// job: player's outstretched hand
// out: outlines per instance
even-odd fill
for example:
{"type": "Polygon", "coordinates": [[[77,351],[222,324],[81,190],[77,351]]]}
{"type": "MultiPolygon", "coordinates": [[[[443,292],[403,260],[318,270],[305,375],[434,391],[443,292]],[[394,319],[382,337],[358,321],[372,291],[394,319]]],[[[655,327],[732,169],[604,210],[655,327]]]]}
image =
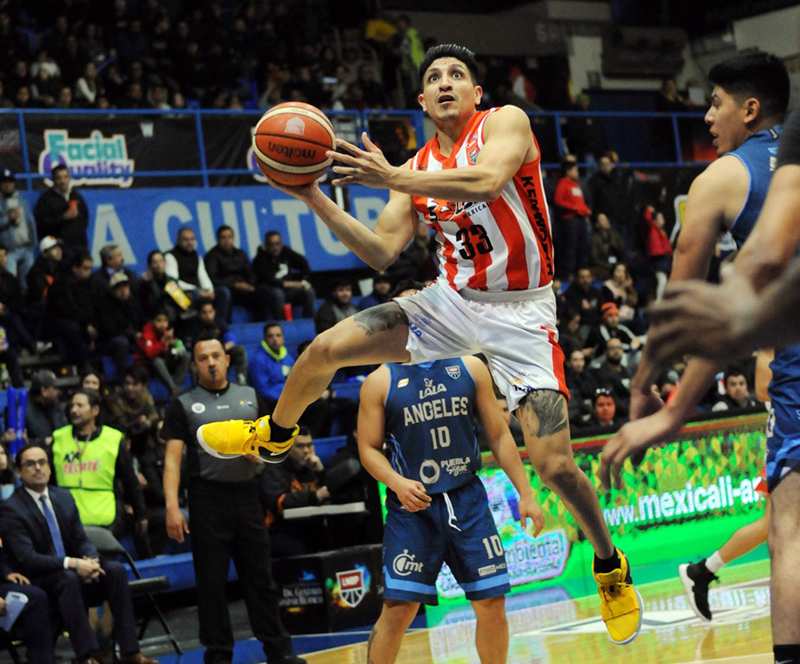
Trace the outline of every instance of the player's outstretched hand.
{"type": "Polygon", "coordinates": [[[621,471],[625,459],[630,457],[634,465],[638,465],[649,447],[664,442],[675,435],[679,430],[682,424],[681,420],[675,417],[668,408],[664,408],[659,411],[647,417],[625,424],[605,446],[602,453],[600,471],[601,482],[606,490],[610,487],[613,479],[614,486],[618,489],[622,487],[621,471]]]}
{"type": "Polygon", "coordinates": [[[342,164],[333,167],[334,172],[343,176],[332,181],[332,185],[360,184],[375,188],[389,188],[389,180],[396,169],[388,162],[382,152],[369,138],[366,132],[362,132],[362,141],[366,149],[362,149],[341,139],[337,139],[336,145],[346,151],[344,153],[331,151],[327,152],[327,156],[342,164]]]}
{"type": "Polygon", "coordinates": [[[653,357],[658,363],[687,354],[700,355],[709,359],[730,360],[753,350],[752,328],[753,314],[757,309],[757,296],[748,279],[731,266],[725,266],[722,286],[717,286],[697,280],[679,282],[668,286],[661,301],[653,305],[649,312],[652,323],[648,333],[648,344],[653,357]]]}
{"type": "Polygon", "coordinates": [[[520,519],[520,524],[523,531],[527,528],[527,521],[530,517],[534,530],[534,537],[538,537],[544,526],[544,517],[541,509],[532,496],[521,497],[518,503],[518,507],[520,519]]]}
{"type": "Polygon", "coordinates": [[[431,499],[422,483],[404,478],[400,478],[392,488],[397,495],[403,507],[410,512],[414,512],[423,510],[430,506],[431,499]]]}

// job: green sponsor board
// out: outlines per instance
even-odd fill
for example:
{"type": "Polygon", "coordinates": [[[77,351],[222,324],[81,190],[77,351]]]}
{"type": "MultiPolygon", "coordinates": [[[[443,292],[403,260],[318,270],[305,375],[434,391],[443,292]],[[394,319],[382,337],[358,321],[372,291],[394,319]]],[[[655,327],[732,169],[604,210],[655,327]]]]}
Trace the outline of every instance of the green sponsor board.
{"type": "MultiPolygon", "coordinates": [[[[676,575],[676,564],[710,554],[739,527],[758,518],[764,508],[764,497],[755,490],[764,462],[766,413],[696,422],[685,427],[674,442],[649,450],[637,469],[627,460],[623,469],[624,488],[603,492],[599,478],[600,455],[608,435],[573,440],[574,459],[598,490],[602,512],[616,545],[629,556],[636,582],[656,581],[676,575]]],[[[488,452],[484,454],[480,473],[505,553],[513,594],[556,585],[565,587],[572,597],[594,594],[596,587],[591,576],[592,548],[558,497],[543,485],[528,461],[525,450],[520,450],[535,497],[545,516],[545,528],[538,538],[533,539],[530,526],[523,532],[518,521],[516,490],[488,452]]],[[[437,582],[441,606],[426,609],[430,620],[463,603],[463,594],[446,565],[437,582]]],[[[766,558],[766,547],[759,547],[747,560],[766,558]]]]}

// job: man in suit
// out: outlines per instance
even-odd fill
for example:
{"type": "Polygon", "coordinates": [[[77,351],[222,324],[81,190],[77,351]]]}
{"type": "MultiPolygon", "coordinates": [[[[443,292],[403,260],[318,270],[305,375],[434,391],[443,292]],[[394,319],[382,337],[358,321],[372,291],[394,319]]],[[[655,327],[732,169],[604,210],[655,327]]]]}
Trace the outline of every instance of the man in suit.
{"type": "MultiPolygon", "coordinates": [[[[0,615],[6,615],[8,608],[6,599],[9,592],[21,593],[29,599],[14,623],[14,627],[20,631],[27,653],[27,660],[33,663],[52,664],[54,660],[54,646],[52,638],[42,638],[53,633],[50,620],[47,594],[39,588],[32,585],[29,579],[21,574],[14,572],[7,562],[5,552],[0,539],[0,598],[0,615]]],[[[0,516],[0,533],[5,531],[6,520],[0,516]]]]}
{"type": "Polygon", "coordinates": [[[75,501],[68,490],[48,485],[51,474],[47,453],[42,446],[30,442],[20,450],[16,458],[16,465],[22,485],[3,505],[8,547],[19,570],[32,580],[32,584],[44,590],[57,606],[63,625],[68,631],[79,664],[96,664],[99,647],[88,620],[86,608],[107,599],[114,618],[114,636],[122,654],[123,664],[158,664],[140,653],[131,596],[124,565],[113,561],[100,561],[97,550],[88,539],[81,523],[75,501]]]}

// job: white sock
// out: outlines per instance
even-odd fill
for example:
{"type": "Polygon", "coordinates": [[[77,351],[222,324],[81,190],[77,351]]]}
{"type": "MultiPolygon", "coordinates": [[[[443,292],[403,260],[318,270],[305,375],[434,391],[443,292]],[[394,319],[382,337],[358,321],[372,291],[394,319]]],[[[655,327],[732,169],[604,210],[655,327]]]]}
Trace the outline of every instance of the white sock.
{"type": "Polygon", "coordinates": [[[705,566],[712,574],[716,574],[726,563],[722,559],[718,550],[713,555],[707,558],[705,562],[705,566]]]}

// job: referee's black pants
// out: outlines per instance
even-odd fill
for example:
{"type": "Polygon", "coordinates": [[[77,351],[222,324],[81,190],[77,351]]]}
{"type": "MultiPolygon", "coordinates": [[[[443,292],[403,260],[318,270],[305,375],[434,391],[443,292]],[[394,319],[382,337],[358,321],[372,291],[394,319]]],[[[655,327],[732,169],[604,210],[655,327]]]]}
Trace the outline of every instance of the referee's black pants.
{"type": "Polygon", "coordinates": [[[233,560],[241,585],[250,622],[254,635],[262,643],[268,662],[292,653],[291,638],[279,619],[278,595],[272,578],[269,539],[255,481],[234,483],[192,479],[189,484],[189,509],[192,549],[197,593],[200,643],[205,646],[204,663],[232,662],[234,639],[225,593],[230,561],[233,560]]]}

